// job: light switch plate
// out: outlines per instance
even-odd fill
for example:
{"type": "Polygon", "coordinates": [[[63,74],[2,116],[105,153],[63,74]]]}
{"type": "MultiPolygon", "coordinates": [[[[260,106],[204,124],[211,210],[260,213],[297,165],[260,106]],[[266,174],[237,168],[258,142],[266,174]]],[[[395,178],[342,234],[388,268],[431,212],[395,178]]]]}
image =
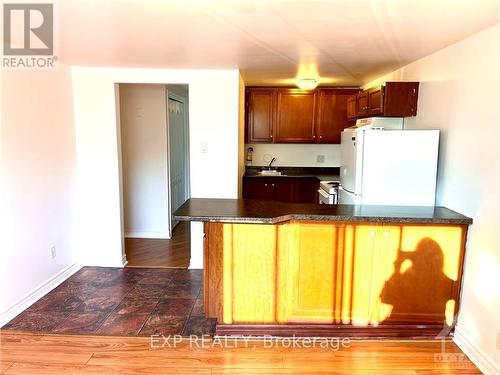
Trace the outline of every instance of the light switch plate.
{"type": "Polygon", "coordinates": [[[325,155],[317,155],[317,163],[324,163],[325,161],[325,155]]]}

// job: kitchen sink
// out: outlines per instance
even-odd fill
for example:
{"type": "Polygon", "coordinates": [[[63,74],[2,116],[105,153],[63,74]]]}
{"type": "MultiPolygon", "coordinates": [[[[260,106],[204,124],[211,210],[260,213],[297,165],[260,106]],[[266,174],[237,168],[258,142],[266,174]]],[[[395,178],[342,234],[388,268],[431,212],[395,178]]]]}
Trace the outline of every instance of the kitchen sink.
{"type": "Polygon", "coordinates": [[[277,170],[263,170],[259,172],[259,174],[269,176],[278,176],[282,175],[282,172],[277,170]]]}

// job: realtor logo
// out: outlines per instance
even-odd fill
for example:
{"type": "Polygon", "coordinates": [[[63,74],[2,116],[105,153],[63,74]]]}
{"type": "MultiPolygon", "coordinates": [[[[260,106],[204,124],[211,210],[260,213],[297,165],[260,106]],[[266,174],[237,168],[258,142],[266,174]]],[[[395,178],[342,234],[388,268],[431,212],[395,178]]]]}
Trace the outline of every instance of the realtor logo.
{"type": "Polygon", "coordinates": [[[14,4],[3,4],[3,32],[4,36],[3,63],[3,68],[42,68],[53,67],[54,59],[53,55],[54,51],[54,21],[53,4],[32,3],[28,4],[14,4]],[[29,56],[39,56],[37,57],[27,57],[29,56]]]}

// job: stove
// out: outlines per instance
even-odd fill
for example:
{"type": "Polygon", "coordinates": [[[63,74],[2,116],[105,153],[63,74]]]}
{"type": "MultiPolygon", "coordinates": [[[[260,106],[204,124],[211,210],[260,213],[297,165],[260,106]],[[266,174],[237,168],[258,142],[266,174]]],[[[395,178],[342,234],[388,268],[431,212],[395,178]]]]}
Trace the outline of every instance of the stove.
{"type": "Polygon", "coordinates": [[[319,196],[319,204],[338,204],[338,190],[340,185],[339,181],[320,181],[320,189],[318,190],[319,196]]]}

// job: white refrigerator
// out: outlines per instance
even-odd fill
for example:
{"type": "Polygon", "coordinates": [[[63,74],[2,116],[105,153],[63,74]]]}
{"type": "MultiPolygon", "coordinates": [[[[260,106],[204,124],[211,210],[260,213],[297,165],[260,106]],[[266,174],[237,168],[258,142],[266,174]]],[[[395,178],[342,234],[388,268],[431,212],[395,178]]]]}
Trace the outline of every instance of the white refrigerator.
{"type": "Polygon", "coordinates": [[[378,205],[426,206],[434,206],[435,200],[439,139],[439,130],[399,130],[375,128],[370,126],[348,128],[343,131],[341,137],[341,156],[339,204],[378,205]]]}

